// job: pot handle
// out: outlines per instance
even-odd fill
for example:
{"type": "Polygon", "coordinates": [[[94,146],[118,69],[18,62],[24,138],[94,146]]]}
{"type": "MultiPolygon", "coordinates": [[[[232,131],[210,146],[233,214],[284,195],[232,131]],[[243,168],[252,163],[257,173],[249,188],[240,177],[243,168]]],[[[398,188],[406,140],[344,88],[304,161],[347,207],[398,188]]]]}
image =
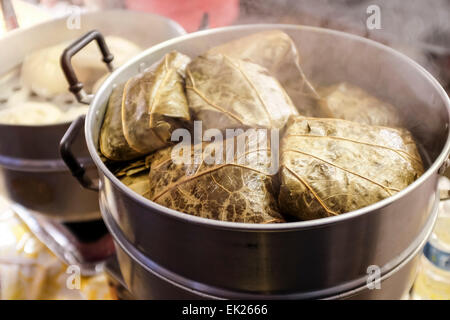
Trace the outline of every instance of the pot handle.
{"type": "Polygon", "coordinates": [[[86,174],[84,166],[79,162],[72,152],[71,147],[73,143],[79,134],[80,130],[83,126],[86,116],[82,115],[72,122],[72,123],[64,135],[60,143],[59,149],[61,157],[73,175],[79,182],[84,188],[94,191],[99,191],[99,182],[93,182],[86,174]]]}
{"type": "Polygon", "coordinates": [[[74,94],[78,102],[85,104],[90,104],[94,95],[90,94],[87,94],[83,88],[83,83],[79,81],[76,75],[71,62],[72,57],[91,42],[96,40],[103,57],[103,60],[107,66],[109,71],[112,72],[113,68],[112,62],[114,57],[109,50],[102,34],[96,30],[92,30],[80,38],[75,41],[68,47],[64,51],[60,59],[60,63],[65,76],[69,84],[69,91],[74,94]]]}

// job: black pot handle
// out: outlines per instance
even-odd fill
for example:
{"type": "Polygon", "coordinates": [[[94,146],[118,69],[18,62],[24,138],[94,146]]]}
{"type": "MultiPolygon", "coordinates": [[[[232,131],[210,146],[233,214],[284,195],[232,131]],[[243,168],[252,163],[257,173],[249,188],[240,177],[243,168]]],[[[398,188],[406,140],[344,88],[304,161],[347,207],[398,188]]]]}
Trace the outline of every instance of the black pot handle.
{"type": "Polygon", "coordinates": [[[94,95],[87,94],[83,88],[83,84],[78,79],[71,63],[72,57],[91,42],[96,40],[103,57],[103,60],[107,66],[109,71],[112,72],[113,68],[112,62],[114,57],[109,50],[102,34],[96,30],[92,30],[74,42],[68,47],[64,51],[60,59],[60,62],[62,69],[69,84],[69,89],[75,96],[79,103],[90,104],[90,103],[94,95]]]}
{"type": "Polygon", "coordinates": [[[95,191],[99,191],[99,186],[98,182],[94,182],[86,175],[86,171],[83,165],[77,159],[72,152],[71,148],[80,131],[83,126],[86,116],[82,115],[72,122],[72,123],[64,135],[60,143],[59,149],[61,157],[73,175],[79,182],[84,188],[95,191]]]}

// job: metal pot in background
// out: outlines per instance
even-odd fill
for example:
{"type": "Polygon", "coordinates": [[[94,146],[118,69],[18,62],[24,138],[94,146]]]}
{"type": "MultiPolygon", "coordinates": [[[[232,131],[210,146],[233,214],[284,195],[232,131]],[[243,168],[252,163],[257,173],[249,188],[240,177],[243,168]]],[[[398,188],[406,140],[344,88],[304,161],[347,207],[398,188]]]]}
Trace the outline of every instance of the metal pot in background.
{"type": "MultiPolygon", "coordinates": [[[[123,261],[142,261],[146,269],[164,273],[164,282],[212,297],[227,297],[216,292],[236,292],[250,296],[312,298],[331,297],[363,288],[367,279],[367,268],[372,265],[378,266],[382,275],[389,275],[415,255],[429,229],[438,200],[437,179],[447,166],[450,147],[449,132],[450,101],[444,90],[432,76],[415,62],[394,50],[373,41],[345,33],[313,27],[266,24],[228,27],[197,32],[164,42],[142,53],[114,72],[102,86],[92,100],[85,124],[86,140],[90,154],[99,170],[102,213],[117,243],[121,268],[128,286],[137,297],[152,285],[150,280],[130,282],[139,268],[136,263],[123,261]],[[347,81],[361,87],[396,106],[419,145],[427,171],[409,186],[395,195],[369,206],[349,213],[317,220],[276,224],[258,225],[210,220],[189,215],[164,207],[140,196],[125,186],[109,171],[98,155],[98,138],[107,102],[114,84],[121,83],[138,73],[143,65],[149,66],[174,49],[194,57],[215,45],[253,33],[271,29],[279,29],[290,35],[301,51],[303,69],[314,83],[325,85],[342,81],[347,81]],[[132,254],[120,254],[123,246],[132,254]]],[[[67,139],[73,139],[82,126],[82,119],[73,124],[62,144],[64,153],[71,154],[67,139]]],[[[76,172],[80,167],[73,156],[68,158],[71,169],[76,172]]],[[[409,282],[407,277],[399,277],[405,288],[409,282]]],[[[84,184],[91,185],[88,178],[79,176],[84,184]]],[[[167,295],[177,297],[177,292],[168,290],[167,295]]],[[[75,89],[78,82],[71,82],[75,89]]]]}
{"type": "MultiPolygon", "coordinates": [[[[71,123],[64,123],[52,125],[40,126],[0,125],[0,192],[8,198],[18,210],[23,209],[30,210],[63,221],[81,221],[99,218],[98,197],[96,193],[82,188],[71,176],[70,172],[61,159],[58,150],[60,141],[71,123]]],[[[97,29],[106,35],[113,35],[129,39],[144,48],[186,33],[175,21],[155,15],[123,10],[113,10],[81,14],[79,29],[68,29],[66,17],[43,23],[28,28],[13,30],[0,40],[0,47],[10,49],[0,51],[0,76],[20,66],[26,55],[40,49],[76,38],[92,29],[97,29]]],[[[95,166],[90,157],[83,138],[74,142],[74,152],[80,159],[91,178],[97,175],[95,166]]]]}
{"type": "MultiPolygon", "coordinates": [[[[42,126],[32,126],[4,125],[0,124],[0,176],[0,194],[7,196],[17,210],[24,209],[31,210],[59,220],[70,221],[79,221],[95,219],[99,217],[98,204],[98,197],[94,192],[84,189],[77,184],[57,152],[59,141],[70,124],[65,124],[42,126]]],[[[75,149],[90,176],[96,176],[95,168],[80,140],[75,142],[75,149]]]]}

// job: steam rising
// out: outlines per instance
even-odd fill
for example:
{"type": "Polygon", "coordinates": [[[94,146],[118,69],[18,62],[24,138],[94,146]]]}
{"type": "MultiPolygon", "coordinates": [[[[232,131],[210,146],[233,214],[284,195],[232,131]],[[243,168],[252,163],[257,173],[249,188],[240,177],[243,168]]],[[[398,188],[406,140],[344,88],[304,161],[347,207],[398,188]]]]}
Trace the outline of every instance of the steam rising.
{"type": "Polygon", "coordinates": [[[408,55],[431,72],[447,87],[450,83],[450,71],[446,61],[450,55],[450,2],[446,0],[434,0],[430,1],[414,0],[405,1],[399,0],[318,0],[310,1],[302,0],[298,1],[288,0],[241,0],[241,13],[238,23],[277,23],[300,24],[324,27],[340,30],[367,37],[386,44],[408,55]],[[366,10],[369,5],[378,5],[381,12],[381,30],[367,30],[366,23],[368,16],[366,10]]]}

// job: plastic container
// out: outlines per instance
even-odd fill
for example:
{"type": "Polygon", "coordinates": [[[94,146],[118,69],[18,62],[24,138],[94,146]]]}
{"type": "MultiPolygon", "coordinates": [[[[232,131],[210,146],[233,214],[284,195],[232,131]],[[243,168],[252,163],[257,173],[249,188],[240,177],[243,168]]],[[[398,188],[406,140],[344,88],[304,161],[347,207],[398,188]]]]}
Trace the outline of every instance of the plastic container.
{"type": "MultiPolygon", "coordinates": [[[[440,202],[439,215],[433,232],[426,246],[425,246],[419,271],[414,287],[412,295],[412,299],[441,300],[450,300],[450,200],[440,202]]],[[[450,186],[450,180],[446,178],[442,178],[439,186],[445,188],[450,186]]]]}

